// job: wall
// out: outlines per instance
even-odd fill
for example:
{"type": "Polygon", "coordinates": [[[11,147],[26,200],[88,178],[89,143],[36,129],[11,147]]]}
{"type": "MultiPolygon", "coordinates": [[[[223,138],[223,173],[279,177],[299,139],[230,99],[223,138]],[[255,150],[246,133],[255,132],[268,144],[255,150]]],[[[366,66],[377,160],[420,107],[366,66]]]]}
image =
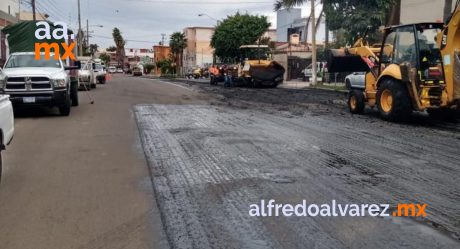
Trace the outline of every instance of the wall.
{"type": "Polygon", "coordinates": [[[277,32],[276,36],[277,36],[275,40],[279,42],[287,42],[287,31],[291,24],[297,19],[301,18],[301,9],[299,8],[293,8],[289,10],[283,9],[277,12],[277,32]]]}
{"type": "MultiPolygon", "coordinates": [[[[444,21],[443,17],[443,13],[445,4],[445,0],[401,0],[401,23],[406,24],[422,22],[429,22],[444,21]]],[[[455,4],[455,0],[453,0],[453,4],[452,11],[455,4]]]]}
{"type": "Polygon", "coordinates": [[[214,32],[214,28],[206,27],[190,27],[183,30],[188,41],[187,43],[187,47],[184,51],[183,56],[183,65],[186,70],[199,66],[201,67],[209,65],[213,63],[213,55],[214,51],[210,45],[211,39],[214,32]]]}
{"type": "Polygon", "coordinates": [[[5,13],[15,17],[18,12],[19,14],[19,5],[18,0],[1,0],[0,3],[0,11],[6,12],[5,13]],[[9,11],[11,12],[8,12],[9,11]]]}

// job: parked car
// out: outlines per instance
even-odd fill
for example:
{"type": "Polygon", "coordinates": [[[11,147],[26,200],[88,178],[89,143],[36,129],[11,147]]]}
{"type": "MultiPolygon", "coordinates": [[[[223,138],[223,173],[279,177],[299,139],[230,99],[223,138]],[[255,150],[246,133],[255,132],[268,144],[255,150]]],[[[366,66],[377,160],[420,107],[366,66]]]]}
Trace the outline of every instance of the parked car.
{"type": "MultiPolygon", "coordinates": [[[[94,59],[93,66],[93,70],[96,76],[97,83],[104,84],[106,83],[106,75],[105,66],[103,62],[99,59],[94,59]]],[[[91,86],[94,88],[96,87],[96,83],[95,83],[91,86]]]]}
{"type": "Polygon", "coordinates": [[[136,67],[131,71],[133,72],[133,76],[142,76],[143,73],[142,72],[141,68],[137,67],[136,67]]]}
{"type": "Polygon", "coordinates": [[[94,73],[92,69],[92,60],[88,60],[86,61],[81,61],[82,65],[83,65],[81,69],[78,72],[79,89],[82,90],[91,90],[92,87],[93,89],[95,84],[94,73]]]}
{"type": "Polygon", "coordinates": [[[119,73],[123,73],[124,72],[122,68],[119,68],[115,70],[117,71],[115,72],[119,73]]]}
{"type": "Polygon", "coordinates": [[[81,68],[81,64],[78,60],[75,66],[65,66],[60,58],[56,60],[51,52],[51,58],[47,61],[43,52],[39,60],[35,60],[35,52],[21,52],[11,54],[7,60],[4,68],[0,76],[1,78],[6,79],[1,94],[6,94],[10,95],[10,100],[14,106],[34,106],[38,105],[52,107],[58,107],[59,111],[62,116],[69,116],[73,100],[78,97],[78,82],[71,82],[70,75],[65,70],[77,70],[81,68]]]}
{"type": "MultiPolygon", "coordinates": [[[[313,68],[312,70],[312,64],[311,64],[306,67],[308,68],[303,69],[301,72],[302,80],[305,81],[310,81],[310,80],[312,77],[313,68]]],[[[317,62],[317,69],[318,77],[320,77],[321,73],[322,72],[320,71],[325,69],[326,62],[317,62]],[[324,68],[321,68],[322,67],[324,68]]]]}
{"type": "Polygon", "coordinates": [[[365,89],[365,73],[363,72],[356,72],[351,74],[350,74],[345,77],[345,85],[349,90],[354,89],[365,89]]]}
{"type": "Polygon", "coordinates": [[[111,65],[108,69],[108,72],[112,74],[119,72],[118,71],[116,67],[112,66],[111,65]]]}
{"type": "MultiPolygon", "coordinates": [[[[12,105],[8,95],[0,95],[0,179],[1,181],[2,169],[2,159],[1,152],[6,149],[6,147],[11,141],[13,137],[14,133],[14,119],[12,105]]],[[[2,89],[5,84],[5,78],[0,78],[0,89],[2,89]]]]}

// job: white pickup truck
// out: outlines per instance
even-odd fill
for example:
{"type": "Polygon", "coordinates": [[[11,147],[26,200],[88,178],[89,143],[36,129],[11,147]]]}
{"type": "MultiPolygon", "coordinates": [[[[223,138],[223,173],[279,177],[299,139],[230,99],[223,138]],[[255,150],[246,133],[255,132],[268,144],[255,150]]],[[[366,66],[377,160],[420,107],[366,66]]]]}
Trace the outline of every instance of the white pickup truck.
{"type": "MultiPolygon", "coordinates": [[[[0,178],[1,180],[2,164],[2,157],[1,153],[11,141],[14,133],[14,121],[12,105],[9,99],[9,95],[0,95],[0,178]]],[[[0,89],[4,84],[0,79],[0,89]]]]}

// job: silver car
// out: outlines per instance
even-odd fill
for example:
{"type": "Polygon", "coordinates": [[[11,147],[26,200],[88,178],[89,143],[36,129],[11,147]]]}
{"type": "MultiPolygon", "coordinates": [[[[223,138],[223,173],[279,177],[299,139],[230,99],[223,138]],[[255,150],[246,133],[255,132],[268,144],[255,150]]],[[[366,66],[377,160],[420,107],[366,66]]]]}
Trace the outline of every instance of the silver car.
{"type": "Polygon", "coordinates": [[[365,72],[357,72],[350,74],[345,77],[345,84],[347,88],[347,89],[351,90],[352,89],[365,89],[365,72]]]}

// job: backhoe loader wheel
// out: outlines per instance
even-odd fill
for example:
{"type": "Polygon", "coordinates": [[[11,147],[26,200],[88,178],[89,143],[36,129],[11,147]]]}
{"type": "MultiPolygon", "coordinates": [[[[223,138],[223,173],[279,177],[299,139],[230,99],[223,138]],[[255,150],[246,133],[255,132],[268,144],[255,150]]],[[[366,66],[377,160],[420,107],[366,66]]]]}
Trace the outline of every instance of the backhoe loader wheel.
{"type": "Polygon", "coordinates": [[[403,83],[390,79],[386,79],[380,86],[377,92],[377,104],[380,115],[384,120],[395,122],[405,121],[409,118],[412,111],[411,99],[407,89],[403,83]]]}
{"type": "Polygon", "coordinates": [[[357,90],[352,90],[349,92],[348,101],[348,105],[349,109],[352,114],[361,114],[364,112],[365,104],[365,99],[363,91],[357,90]]]}

